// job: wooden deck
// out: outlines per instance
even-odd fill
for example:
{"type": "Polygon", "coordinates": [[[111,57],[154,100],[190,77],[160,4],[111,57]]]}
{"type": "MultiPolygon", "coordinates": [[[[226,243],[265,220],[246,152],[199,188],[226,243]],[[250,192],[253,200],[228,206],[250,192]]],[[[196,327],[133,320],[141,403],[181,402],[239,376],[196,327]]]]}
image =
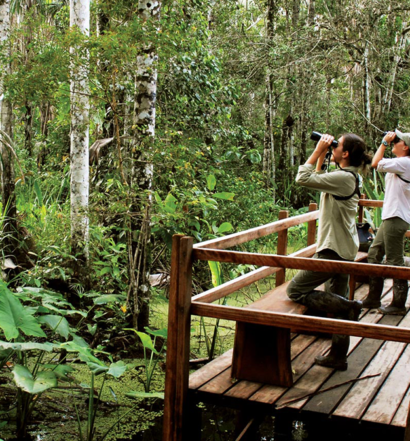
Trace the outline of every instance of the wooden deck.
{"type": "MultiPolygon", "coordinates": [[[[348,360],[349,366],[347,371],[343,372],[319,366],[314,364],[314,357],[326,351],[330,346],[330,339],[313,335],[294,334],[292,340],[292,368],[294,376],[294,385],[288,388],[232,379],[231,375],[232,349],[190,375],[189,380],[189,397],[196,401],[225,403],[223,405],[245,406],[253,404],[266,407],[275,413],[282,409],[293,410],[371,423],[401,427],[406,427],[410,396],[410,346],[404,343],[357,337],[351,337],[348,360]],[[369,376],[368,379],[353,381],[359,378],[369,376]],[[329,388],[327,392],[319,392],[329,388]]],[[[376,323],[393,326],[410,327],[410,311],[405,317],[393,316],[384,316],[376,311],[364,309],[360,318],[362,323],[376,323]]],[[[392,294],[392,279],[386,281],[383,302],[390,301],[392,294]]],[[[368,293],[368,285],[364,284],[356,288],[355,299],[361,299],[368,293]]]]}

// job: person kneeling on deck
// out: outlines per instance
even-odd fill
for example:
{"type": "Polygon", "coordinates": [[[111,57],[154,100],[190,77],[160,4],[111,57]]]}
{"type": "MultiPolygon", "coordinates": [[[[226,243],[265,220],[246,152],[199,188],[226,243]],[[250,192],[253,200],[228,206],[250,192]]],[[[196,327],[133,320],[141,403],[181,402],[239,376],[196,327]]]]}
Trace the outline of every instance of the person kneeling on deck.
{"type": "MultiPolygon", "coordinates": [[[[299,167],[296,182],[301,185],[321,192],[317,247],[314,258],[321,259],[345,261],[354,261],[359,247],[359,242],[356,226],[356,215],[360,192],[359,168],[364,170],[371,161],[370,157],[366,152],[365,142],[357,135],[349,133],[339,137],[337,149],[333,147],[333,153],[332,157],[338,168],[328,173],[322,171],[322,167],[326,153],[334,138],[329,135],[323,135],[317,145],[314,151],[305,164],[299,167]]],[[[349,276],[346,274],[308,271],[302,270],[297,273],[288,286],[287,293],[291,300],[305,305],[310,309],[334,314],[335,318],[351,320],[358,320],[362,305],[359,301],[347,301],[349,276]],[[314,289],[325,282],[325,292],[314,289]]],[[[349,336],[341,335],[333,335],[331,349],[328,356],[316,356],[315,361],[319,365],[342,370],[347,370],[347,354],[350,341],[349,336]]]]}
{"type": "MultiPolygon", "coordinates": [[[[372,161],[372,166],[380,172],[386,172],[385,184],[386,183],[384,202],[382,213],[382,223],[368,252],[368,262],[380,264],[385,254],[387,265],[404,266],[404,236],[409,227],[410,215],[410,133],[402,133],[397,130],[393,132],[389,132],[384,136],[383,140],[372,161]],[[393,141],[392,153],[397,157],[392,159],[383,158],[385,149],[393,141]]],[[[382,306],[380,300],[383,290],[384,279],[380,277],[370,277],[369,282],[369,293],[363,303],[363,307],[370,308],[379,308],[380,313],[387,314],[403,315],[407,312],[405,306],[408,290],[408,280],[393,279],[393,299],[390,305],[382,306]]]]}

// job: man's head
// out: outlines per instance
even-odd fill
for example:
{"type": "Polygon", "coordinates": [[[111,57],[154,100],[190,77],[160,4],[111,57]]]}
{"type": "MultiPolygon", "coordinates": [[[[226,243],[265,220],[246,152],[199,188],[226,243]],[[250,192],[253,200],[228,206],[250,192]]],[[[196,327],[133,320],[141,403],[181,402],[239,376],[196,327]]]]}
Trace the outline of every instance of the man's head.
{"type": "Polygon", "coordinates": [[[403,133],[396,129],[395,131],[396,135],[396,136],[393,141],[393,145],[392,152],[395,156],[399,157],[406,156],[410,156],[410,133],[403,133]]]}

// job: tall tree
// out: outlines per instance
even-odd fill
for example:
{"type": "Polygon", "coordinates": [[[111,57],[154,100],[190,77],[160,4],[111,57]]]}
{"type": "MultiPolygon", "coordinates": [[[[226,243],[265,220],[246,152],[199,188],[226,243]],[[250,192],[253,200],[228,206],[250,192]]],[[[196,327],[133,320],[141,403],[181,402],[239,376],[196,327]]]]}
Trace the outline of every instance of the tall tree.
{"type": "MultiPolygon", "coordinates": [[[[3,209],[6,219],[2,240],[3,244],[3,255],[13,255],[16,251],[18,246],[17,235],[16,205],[13,154],[11,149],[12,129],[12,105],[9,99],[6,98],[3,83],[3,74],[10,74],[11,70],[10,62],[6,61],[5,65],[1,66],[0,81],[0,128],[2,132],[0,134],[0,148],[2,160],[2,195],[3,209]]],[[[4,45],[7,54],[11,56],[10,49],[9,39],[10,31],[10,0],[0,0],[0,44],[4,45]]]]}
{"type": "MultiPolygon", "coordinates": [[[[71,145],[70,149],[71,169],[71,236],[72,252],[76,257],[74,268],[76,274],[81,280],[86,281],[88,259],[89,223],[88,213],[89,191],[89,107],[88,56],[85,50],[80,51],[78,47],[71,48],[72,61],[70,90],[71,98],[71,145]]],[[[90,19],[90,0],[70,0],[70,26],[89,37],[90,19]]]]}
{"type": "MultiPolygon", "coordinates": [[[[128,242],[129,266],[129,274],[130,282],[128,300],[133,317],[133,326],[142,329],[149,324],[149,308],[150,286],[149,281],[150,259],[151,211],[152,199],[151,192],[153,172],[152,155],[152,148],[155,134],[156,108],[157,70],[156,66],[157,58],[156,48],[153,42],[146,42],[137,58],[136,89],[134,115],[134,125],[136,129],[136,136],[137,148],[134,148],[134,162],[131,177],[131,187],[139,192],[139,204],[133,204],[133,214],[130,224],[128,242]]],[[[153,30],[158,26],[161,6],[160,1],[140,0],[138,4],[138,10],[141,21],[146,24],[147,28],[153,30]]]]}

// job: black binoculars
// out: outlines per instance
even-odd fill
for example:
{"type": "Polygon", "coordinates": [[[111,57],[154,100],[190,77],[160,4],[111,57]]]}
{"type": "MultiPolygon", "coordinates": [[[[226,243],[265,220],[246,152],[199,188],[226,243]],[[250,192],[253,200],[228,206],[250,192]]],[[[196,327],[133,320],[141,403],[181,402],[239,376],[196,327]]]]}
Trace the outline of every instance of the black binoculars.
{"type": "MultiPolygon", "coordinates": [[[[393,144],[395,144],[401,141],[401,140],[397,135],[397,133],[395,137],[392,141],[393,144]]],[[[383,138],[386,134],[387,135],[388,132],[383,132],[383,138]]]]}
{"type": "MultiPolygon", "coordinates": [[[[318,132],[314,131],[312,131],[310,138],[310,139],[315,141],[319,141],[322,136],[322,134],[318,132]]],[[[337,148],[338,144],[338,142],[337,140],[333,140],[331,144],[331,147],[337,148]]]]}

